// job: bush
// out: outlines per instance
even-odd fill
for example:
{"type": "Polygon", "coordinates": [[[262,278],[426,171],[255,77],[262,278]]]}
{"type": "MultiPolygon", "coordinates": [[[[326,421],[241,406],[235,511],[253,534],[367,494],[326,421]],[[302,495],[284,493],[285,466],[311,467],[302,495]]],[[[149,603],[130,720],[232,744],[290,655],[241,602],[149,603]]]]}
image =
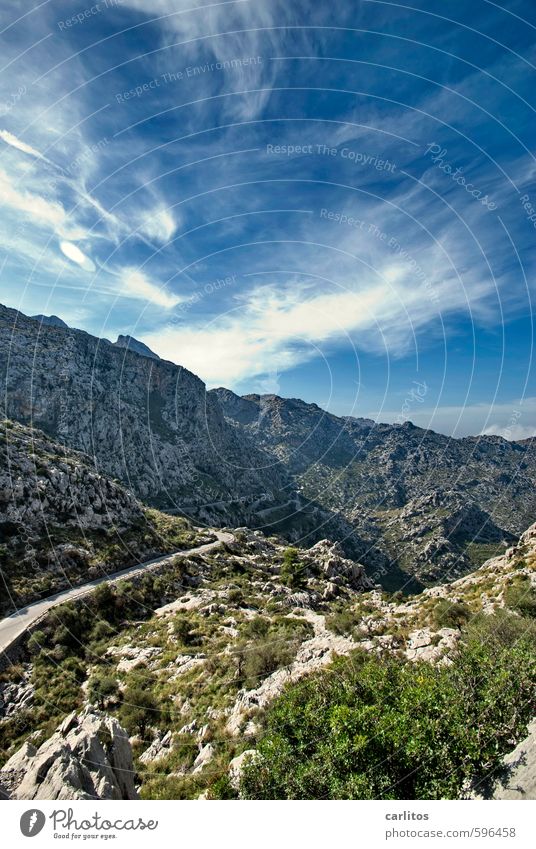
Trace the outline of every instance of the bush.
{"type": "Polygon", "coordinates": [[[270,619],[260,616],[256,616],[245,624],[242,630],[243,637],[256,639],[266,637],[270,628],[270,619]]]}
{"type": "Polygon", "coordinates": [[[458,798],[465,781],[497,767],[503,754],[524,733],[535,708],[536,654],[533,629],[522,628],[523,621],[511,615],[482,618],[471,624],[453,665],[440,667],[425,663],[413,664],[393,657],[379,658],[360,652],[337,660],[329,669],[290,687],[268,710],[266,734],[258,745],[259,760],[245,768],[241,791],[246,798],[261,799],[425,799],[458,798]]]}
{"type": "Polygon", "coordinates": [[[504,594],[504,599],[506,606],[525,617],[536,618],[536,590],[533,586],[528,576],[522,576],[512,580],[512,582],[506,588],[504,594]]]}
{"type": "Polygon", "coordinates": [[[471,611],[464,603],[458,602],[450,602],[446,599],[439,599],[432,612],[432,622],[435,627],[439,628],[460,628],[468,622],[471,616],[471,611]]]}
{"type": "Polygon", "coordinates": [[[283,617],[272,622],[261,617],[256,617],[247,624],[243,631],[244,636],[251,638],[247,642],[243,642],[236,651],[238,685],[249,689],[256,688],[262,680],[279,668],[286,666],[294,660],[298,648],[303,640],[311,635],[312,629],[309,623],[292,618],[283,617]]]}
{"type": "Polygon", "coordinates": [[[183,645],[187,646],[199,643],[199,636],[196,631],[193,630],[192,622],[185,616],[179,614],[175,619],[173,626],[173,630],[175,635],[183,645]]]}
{"type": "Polygon", "coordinates": [[[363,618],[361,613],[346,608],[335,612],[332,615],[326,616],[326,627],[333,632],[339,635],[350,635],[354,636],[359,623],[363,618]]]}
{"type": "Polygon", "coordinates": [[[46,634],[41,630],[36,630],[30,637],[28,641],[28,649],[31,655],[39,655],[47,641],[46,634]]]}
{"type": "Polygon", "coordinates": [[[93,674],[89,679],[87,691],[88,700],[99,708],[104,709],[110,699],[119,697],[119,689],[117,681],[115,677],[103,672],[93,674]]]}
{"type": "Polygon", "coordinates": [[[290,547],[285,550],[283,557],[283,563],[281,569],[280,576],[282,583],[294,589],[298,589],[304,585],[304,570],[299,561],[298,549],[290,547]]]}
{"type": "Polygon", "coordinates": [[[245,600],[243,592],[240,588],[232,588],[228,593],[227,598],[229,603],[234,604],[238,606],[244,604],[245,600]]]}
{"type": "Polygon", "coordinates": [[[89,638],[93,641],[99,641],[111,638],[115,633],[114,629],[107,621],[103,620],[97,621],[92,630],[89,638]]]}
{"type": "Polygon", "coordinates": [[[151,684],[146,688],[139,684],[134,684],[127,687],[123,694],[123,702],[120,713],[122,722],[131,735],[138,734],[143,738],[148,728],[159,720],[158,706],[156,700],[151,691],[151,684]]]}

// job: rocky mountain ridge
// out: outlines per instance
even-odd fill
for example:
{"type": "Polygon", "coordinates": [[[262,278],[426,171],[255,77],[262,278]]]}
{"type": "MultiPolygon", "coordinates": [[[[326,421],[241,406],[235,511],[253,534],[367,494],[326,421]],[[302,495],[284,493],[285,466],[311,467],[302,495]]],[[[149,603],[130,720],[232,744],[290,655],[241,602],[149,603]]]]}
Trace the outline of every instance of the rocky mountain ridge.
{"type": "Polygon", "coordinates": [[[289,481],[281,468],[267,468],[266,457],[249,439],[242,438],[226,423],[216,398],[208,394],[202,381],[184,368],[137,352],[131,347],[119,347],[82,331],[35,321],[14,310],[0,306],[0,377],[3,387],[4,416],[40,428],[62,444],[93,457],[97,471],[122,481],[139,497],[154,504],[186,509],[203,507],[207,518],[211,511],[217,519],[218,512],[241,519],[256,511],[254,506],[284,503],[289,481]]]}
{"type": "Polygon", "coordinates": [[[336,416],[297,399],[284,399],[274,395],[247,395],[242,398],[225,389],[214,390],[228,420],[288,468],[301,495],[342,516],[367,548],[358,555],[366,564],[372,551],[424,583],[456,577],[471,570],[517,537],[536,515],[536,454],[533,441],[514,443],[493,435],[456,439],[416,427],[409,422],[399,425],[378,424],[370,420],[336,416]]]}
{"type": "Polygon", "coordinates": [[[429,583],[460,577],[509,544],[536,516],[536,441],[510,443],[498,436],[454,439],[410,425],[378,424],[370,420],[336,416],[297,399],[283,399],[273,395],[240,397],[225,389],[207,391],[198,377],[170,362],[153,358],[128,336],[120,346],[67,327],[45,324],[0,306],[0,377],[5,387],[3,413],[14,420],[40,428],[61,444],[92,457],[96,472],[120,481],[144,502],[183,514],[210,525],[246,525],[284,536],[290,541],[307,547],[325,536],[340,542],[348,555],[364,563],[370,576],[392,590],[402,586],[414,591],[429,583]]]}
{"type": "Polygon", "coordinates": [[[10,608],[17,607],[70,586],[102,576],[155,555],[187,547],[199,536],[183,518],[167,516],[144,507],[127,488],[96,471],[90,457],[60,445],[42,432],[5,419],[0,425],[0,564],[2,579],[0,587],[0,614],[10,608]]]}

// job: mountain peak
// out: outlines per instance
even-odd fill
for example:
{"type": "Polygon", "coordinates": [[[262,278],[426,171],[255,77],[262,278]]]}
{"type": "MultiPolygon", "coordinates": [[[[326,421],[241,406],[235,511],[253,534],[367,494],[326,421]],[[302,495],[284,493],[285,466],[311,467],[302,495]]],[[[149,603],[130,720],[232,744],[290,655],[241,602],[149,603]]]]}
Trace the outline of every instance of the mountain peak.
{"type": "Polygon", "coordinates": [[[116,347],[125,348],[142,356],[148,357],[156,360],[160,360],[160,357],[147,346],[143,343],[129,335],[119,335],[115,343],[111,343],[116,347]]]}
{"type": "Polygon", "coordinates": [[[53,326],[57,327],[68,328],[68,326],[62,319],[55,315],[48,316],[41,314],[31,316],[32,320],[33,319],[40,322],[42,324],[49,326],[53,326]]]}

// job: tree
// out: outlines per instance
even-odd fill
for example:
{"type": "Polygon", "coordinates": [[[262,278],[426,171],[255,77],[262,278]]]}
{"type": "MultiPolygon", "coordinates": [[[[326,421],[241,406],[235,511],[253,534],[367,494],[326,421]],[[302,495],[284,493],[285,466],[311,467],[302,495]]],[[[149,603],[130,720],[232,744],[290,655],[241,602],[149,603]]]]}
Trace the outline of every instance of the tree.
{"type": "Polygon", "coordinates": [[[87,694],[90,702],[97,705],[100,709],[104,709],[108,700],[119,696],[119,688],[115,677],[105,672],[98,672],[91,676],[88,683],[87,694]]]}
{"type": "Polygon", "coordinates": [[[304,570],[299,561],[299,554],[296,548],[290,547],[285,550],[283,557],[283,562],[280,574],[281,581],[288,586],[294,589],[304,586],[304,570]]]}
{"type": "Polygon", "coordinates": [[[121,709],[121,717],[128,731],[132,734],[138,733],[143,739],[149,726],[156,721],[158,708],[156,700],[149,689],[144,689],[139,683],[135,683],[128,686],[123,694],[123,703],[121,709]]]}

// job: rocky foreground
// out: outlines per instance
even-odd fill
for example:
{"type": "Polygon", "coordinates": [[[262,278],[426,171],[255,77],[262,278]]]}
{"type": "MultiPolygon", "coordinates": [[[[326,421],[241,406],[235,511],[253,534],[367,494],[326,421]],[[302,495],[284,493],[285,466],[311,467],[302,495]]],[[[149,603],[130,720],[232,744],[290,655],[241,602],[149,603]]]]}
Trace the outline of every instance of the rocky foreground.
{"type": "Polygon", "coordinates": [[[2,770],[2,782],[5,790],[12,799],[38,799],[61,800],[86,799],[138,799],[134,783],[134,773],[131,748],[125,731],[115,719],[88,707],[81,715],[73,713],[67,717],[52,736],[38,747],[28,742],[7,762],[2,770]]]}
{"type": "MultiPolygon", "coordinates": [[[[224,777],[236,794],[244,765],[252,760],[264,732],[264,713],[287,686],[329,667],[334,658],[358,652],[404,658],[413,663],[450,664],[455,656],[463,625],[477,614],[492,615],[514,604],[514,595],[536,587],[536,524],[511,548],[472,574],[449,584],[431,588],[409,599],[389,596],[371,584],[362,566],[346,558],[338,545],[325,540],[304,551],[289,549],[279,540],[242,528],[233,532],[234,540],[209,555],[190,558],[181,570],[182,589],[161,575],[158,589],[151,585],[152,611],[142,611],[150,595],[139,595],[143,586],[121,588],[104,602],[102,625],[97,628],[93,612],[88,619],[92,632],[62,633],[62,610],[39,637],[39,646],[17,671],[18,683],[6,680],[0,687],[5,702],[0,727],[8,760],[0,774],[0,783],[18,798],[83,798],[81,792],[100,798],[132,798],[135,792],[146,798],[209,798],[224,777]],[[60,700],[72,712],[64,725],[47,740],[43,736],[52,719],[38,706],[60,700]],[[121,628],[105,610],[127,594],[137,595],[138,612],[122,614],[121,628]],[[131,783],[120,785],[113,779],[115,738],[124,764],[132,755],[131,783]],[[48,679],[52,669],[70,669],[76,680],[58,691],[48,679]],[[95,775],[85,775],[84,759],[93,746],[100,746],[95,775]],[[33,731],[19,751],[20,723],[33,731]],[[103,745],[101,728],[109,728],[113,742],[103,745]],[[52,762],[56,764],[49,777],[40,764],[52,762]]],[[[486,776],[486,794],[516,793],[519,798],[534,798],[533,744],[526,744],[522,771],[507,770],[505,776],[515,776],[515,786],[496,775],[486,776]]],[[[505,763],[516,769],[522,763],[514,752],[505,763]]],[[[476,792],[483,793],[484,780],[475,778],[476,792]]]]}

